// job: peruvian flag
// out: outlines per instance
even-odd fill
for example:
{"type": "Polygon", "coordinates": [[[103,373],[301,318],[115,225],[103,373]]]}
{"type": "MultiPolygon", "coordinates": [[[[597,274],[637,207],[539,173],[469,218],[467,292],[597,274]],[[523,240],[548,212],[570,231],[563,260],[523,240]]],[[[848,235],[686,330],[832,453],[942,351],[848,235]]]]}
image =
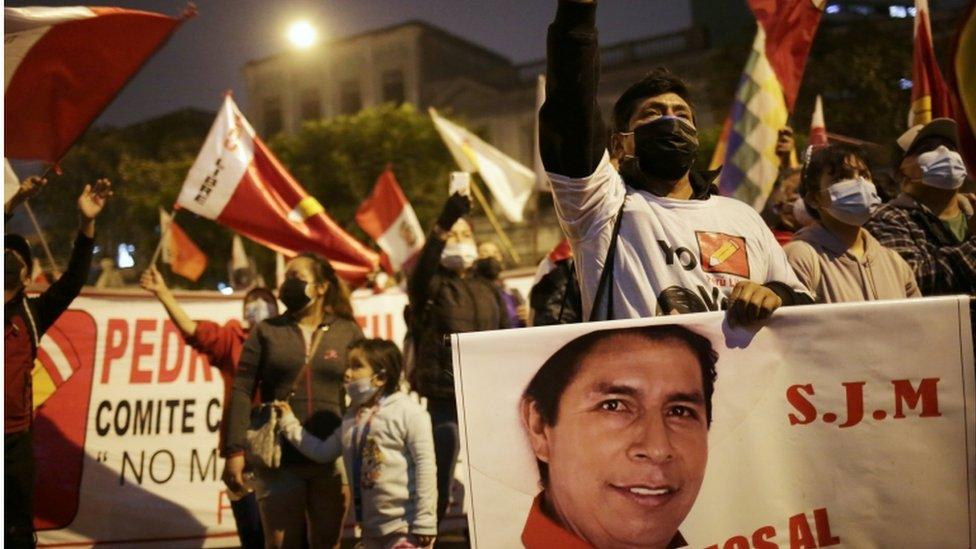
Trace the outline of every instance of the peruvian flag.
{"type": "Polygon", "coordinates": [[[228,94],[200,152],[189,172],[177,201],[178,205],[192,212],[227,226],[239,233],[276,251],[291,257],[303,252],[315,252],[327,258],[340,276],[353,283],[362,282],[378,263],[378,256],[341,229],[326,213],[322,205],[299,185],[260,139],[228,94]]]}
{"type": "Polygon", "coordinates": [[[24,8],[5,8],[5,42],[4,53],[5,87],[5,155],[11,158],[57,163],[73,143],[150,57],[162,46],[171,34],[185,19],[193,14],[192,9],[179,19],[154,13],[116,8],[78,7],[28,7],[24,8]]]}
{"type": "Polygon", "coordinates": [[[162,262],[169,264],[172,271],[176,274],[195,282],[199,279],[206,269],[207,263],[207,257],[165,210],[160,209],[160,227],[162,238],[161,253],[160,258],[162,262]]]}
{"type": "Polygon", "coordinates": [[[809,138],[809,146],[815,149],[829,145],[828,141],[822,104],[822,98],[818,94],[815,101],[815,106],[812,117],[809,138]]]}
{"type": "Polygon", "coordinates": [[[928,0],[915,0],[916,9],[914,35],[911,107],[909,115],[909,127],[929,123],[933,118],[952,117],[948,87],[943,78],[936,59],[932,39],[929,15],[928,0]]]}
{"type": "Polygon", "coordinates": [[[394,270],[405,270],[405,266],[411,263],[425,243],[424,233],[415,213],[397,181],[391,168],[388,167],[378,178],[371,194],[360,206],[356,214],[356,221],[363,230],[375,240],[387,256],[394,270]]]}

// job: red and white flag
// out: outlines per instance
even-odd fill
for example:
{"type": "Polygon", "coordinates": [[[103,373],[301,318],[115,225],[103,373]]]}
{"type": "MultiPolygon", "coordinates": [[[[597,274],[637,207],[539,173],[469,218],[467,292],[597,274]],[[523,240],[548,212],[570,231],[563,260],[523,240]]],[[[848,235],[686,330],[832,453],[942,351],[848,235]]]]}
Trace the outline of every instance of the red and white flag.
{"type": "Polygon", "coordinates": [[[177,201],[181,207],[231,228],[237,232],[278,252],[291,256],[304,252],[315,252],[327,258],[340,276],[353,283],[361,282],[378,264],[378,256],[348,234],[326,214],[324,207],[293,178],[263,142],[240,112],[229,95],[225,100],[202,148],[189,172],[177,201]]]}
{"type": "Polygon", "coordinates": [[[809,146],[815,149],[828,145],[828,140],[822,104],[822,98],[818,94],[815,101],[815,106],[812,117],[809,138],[809,146]]]}
{"type": "Polygon", "coordinates": [[[538,266],[531,285],[534,286],[545,276],[553,270],[558,262],[569,258],[573,257],[573,252],[569,240],[565,237],[545,256],[538,266]]]}
{"type": "Polygon", "coordinates": [[[388,257],[391,265],[396,270],[404,270],[421,250],[425,242],[424,232],[412,207],[404,194],[391,169],[387,168],[378,178],[371,194],[360,206],[356,214],[356,221],[363,230],[375,240],[388,257]]]}
{"type": "Polygon", "coordinates": [[[160,260],[170,265],[171,270],[176,274],[195,282],[205,272],[207,264],[207,257],[182,229],[173,220],[172,216],[160,208],[160,227],[162,238],[160,254],[160,260]]]}
{"type": "Polygon", "coordinates": [[[142,66],[164,43],[171,34],[192,12],[179,19],[155,13],[117,8],[80,7],[46,7],[5,8],[4,70],[5,74],[5,156],[12,158],[57,163],[73,143],[142,66]]]}

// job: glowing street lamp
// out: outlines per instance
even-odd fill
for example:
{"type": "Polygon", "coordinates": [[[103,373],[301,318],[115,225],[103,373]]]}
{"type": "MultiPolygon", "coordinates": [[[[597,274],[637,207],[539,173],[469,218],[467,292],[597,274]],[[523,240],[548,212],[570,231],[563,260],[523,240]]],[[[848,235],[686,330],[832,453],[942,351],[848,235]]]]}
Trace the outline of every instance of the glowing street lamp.
{"type": "Polygon", "coordinates": [[[299,49],[308,49],[316,43],[318,38],[318,33],[314,26],[307,20],[300,20],[291,24],[287,32],[287,37],[293,46],[299,49]]]}

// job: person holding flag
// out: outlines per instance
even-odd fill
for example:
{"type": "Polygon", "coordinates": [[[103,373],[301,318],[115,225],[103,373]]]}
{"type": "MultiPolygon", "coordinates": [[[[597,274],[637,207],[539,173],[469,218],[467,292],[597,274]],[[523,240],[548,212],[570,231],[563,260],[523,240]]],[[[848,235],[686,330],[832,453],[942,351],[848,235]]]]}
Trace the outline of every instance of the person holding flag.
{"type": "Polygon", "coordinates": [[[658,314],[658,295],[673,286],[710,297],[710,310],[729,309],[729,321],[735,324],[760,322],[783,304],[809,303],[812,299],[792,271],[778,243],[753,207],[733,199],[714,196],[713,176],[693,169],[698,147],[695,113],[686,84],[664,68],[653,71],[625,91],[613,108],[613,134],[608,144],[597,100],[599,65],[595,23],[597,4],[594,0],[559,0],[554,23],[550,26],[546,101],[540,113],[540,144],[542,158],[550,179],[561,227],[570,239],[577,262],[585,317],[591,319],[647,317],[658,314]],[[619,160],[619,170],[612,165],[611,158],[619,160]]]}
{"type": "MultiPolygon", "coordinates": [[[[4,497],[5,501],[4,546],[10,548],[34,547],[33,516],[34,460],[32,438],[33,393],[31,375],[41,338],[79,294],[88,276],[94,248],[95,222],[112,193],[110,181],[101,178],[94,186],[86,185],[78,200],[79,227],[66,272],[38,297],[27,297],[26,292],[33,262],[30,245],[21,235],[10,233],[5,235],[4,267],[5,389],[4,497]]],[[[45,180],[29,180],[22,184],[18,195],[25,199],[45,185],[45,180]]],[[[4,211],[10,214],[9,202],[4,211]]]]}
{"type": "MultiPolygon", "coordinates": [[[[248,333],[263,320],[278,316],[278,303],[273,293],[265,288],[252,288],[243,298],[243,323],[233,318],[222,326],[214,322],[206,320],[193,320],[178,302],[155,266],[151,266],[140,277],[140,287],[153,294],[161,303],[187,343],[193,348],[207,357],[210,364],[218,369],[224,382],[223,415],[220,425],[218,447],[222,449],[227,430],[230,395],[237,366],[248,333]]],[[[264,540],[256,498],[252,490],[231,494],[231,506],[242,548],[247,549],[263,547],[264,540]]]]}

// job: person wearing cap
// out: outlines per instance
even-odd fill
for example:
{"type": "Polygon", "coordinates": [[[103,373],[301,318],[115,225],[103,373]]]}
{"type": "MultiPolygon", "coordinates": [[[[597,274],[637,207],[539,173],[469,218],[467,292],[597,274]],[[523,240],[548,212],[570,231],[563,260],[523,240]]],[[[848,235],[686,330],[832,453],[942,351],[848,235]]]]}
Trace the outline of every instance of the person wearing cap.
{"type": "Polygon", "coordinates": [[[801,282],[814,293],[817,303],[850,302],[921,297],[912,269],[896,252],[884,247],[861,227],[881,202],[862,152],[853,146],[833,144],[814,150],[801,178],[800,191],[810,215],[817,221],[798,231],[784,249],[792,267],[801,282]]]}
{"type": "Polygon", "coordinates": [[[956,123],[949,118],[938,118],[924,125],[914,126],[897,139],[900,161],[894,173],[902,188],[901,194],[875,212],[864,228],[883,245],[896,251],[912,267],[920,290],[925,295],[976,294],[976,219],[973,215],[975,196],[958,192],[968,174],[958,150],[956,123]]]}
{"type": "MultiPolygon", "coordinates": [[[[88,276],[93,253],[95,221],[112,193],[110,181],[101,178],[94,186],[87,184],[78,200],[80,225],[66,272],[45,291],[36,297],[27,297],[25,293],[33,261],[29,244],[20,234],[5,234],[4,270],[5,274],[5,312],[4,316],[5,338],[5,454],[4,487],[5,507],[5,546],[13,548],[34,547],[32,508],[34,465],[31,431],[33,404],[31,373],[41,338],[80,292],[88,276]]],[[[22,183],[15,197],[5,204],[5,214],[9,215],[15,205],[37,192],[47,182],[39,178],[32,178],[22,183]]]]}

